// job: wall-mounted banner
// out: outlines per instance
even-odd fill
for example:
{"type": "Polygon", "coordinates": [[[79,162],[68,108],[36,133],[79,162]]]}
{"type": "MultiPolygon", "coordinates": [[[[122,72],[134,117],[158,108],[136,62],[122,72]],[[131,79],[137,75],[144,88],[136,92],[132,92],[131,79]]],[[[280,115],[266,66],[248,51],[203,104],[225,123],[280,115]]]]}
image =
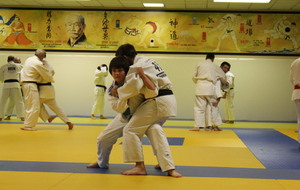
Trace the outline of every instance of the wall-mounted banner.
{"type": "Polygon", "coordinates": [[[300,14],[276,13],[246,13],[241,12],[237,13],[215,12],[174,12],[152,11],[88,10],[44,10],[22,9],[0,9],[0,49],[35,49],[40,48],[50,50],[63,50],[106,51],[115,51],[119,45],[126,43],[130,43],[134,45],[139,52],[169,52],[192,53],[204,53],[208,52],[225,53],[268,54],[289,54],[293,55],[300,54],[300,34],[297,28],[300,26],[300,14]]]}

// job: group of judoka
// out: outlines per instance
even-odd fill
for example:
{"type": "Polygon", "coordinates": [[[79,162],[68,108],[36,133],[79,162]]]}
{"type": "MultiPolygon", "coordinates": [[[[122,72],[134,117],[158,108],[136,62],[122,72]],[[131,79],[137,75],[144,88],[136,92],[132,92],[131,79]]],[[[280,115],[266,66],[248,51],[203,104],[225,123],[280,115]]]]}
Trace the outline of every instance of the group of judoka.
{"type": "Polygon", "coordinates": [[[156,155],[159,164],[154,167],[160,169],[164,172],[173,177],[181,177],[182,175],[175,170],[175,166],[167,139],[162,127],[165,121],[171,116],[175,116],[177,111],[176,99],[172,91],[172,86],[171,82],[162,68],[153,60],[147,57],[138,55],[133,45],[129,44],[123,44],[117,50],[116,57],[111,60],[109,67],[109,72],[115,80],[108,90],[109,95],[108,99],[113,109],[119,113],[101,133],[98,138],[97,144],[98,152],[98,157],[97,162],[89,164],[87,168],[109,168],[109,157],[113,146],[116,142],[118,138],[123,136],[123,143],[122,141],[124,160],[127,163],[132,162],[137,164],[133,168],[122,172],[123,175],[146,175],[147,173],[145,166],[141,139],[146,134],[150,141],[155,155],[156,155]]]}
{"type": "Polygon", "coordinates": [[[228,62],[224,62],[219,66],[213,63],[216,56],[212,53],[207,53],[205,61],[201,62],[197,65],[192,79],[196,85],[195,91],[194,112],[194,117],[195,121],[194,128],[190,129],[192,131],[198,131],[209,128],[216,131],[222,131],[218,126],[222,124],[223,122],[219,112],[218,105],[221,98],[226,98],[231,101],[230,105],[227,105],[227,118],[229,118],[226,123],[234,124],[234,115],[232,110],[233,106],[232,100],[233,94],[233,75],[229,71],[231,66],[228,62]]]}
{"type": "Polygon", "coordinates": [[[22,65],[16,62],[14,56],[8,56],[8,63],[2,66],[1,69],[0,79],[4,81],[4,87],[1,99],[0,116],[0,122],[4,114],[4,110],[7,100],[9,97],[16,102],[17,116],[24,120],[24,126],[20,129],[27,131],[35,131],[39,116],[44,121],[52,122],[53,119],[57,116],[65,122],[70,130],[73,128],[73,124],[62,110],[58,106],[55,99],[54,87],[52,86],[54,71],[50,65],[46,62],[46,51],[42,49],[37,49],[34,56],[27,58],[24,64],[22,65]],[[57,115],[51,116],[46,109],[45,104],[57,115]],[[22,89],[23,97],[22,97],[20,85],[22,85],[22,89]],[[25,105],[24,107],[23,99],[24,99],[25,105]]]}

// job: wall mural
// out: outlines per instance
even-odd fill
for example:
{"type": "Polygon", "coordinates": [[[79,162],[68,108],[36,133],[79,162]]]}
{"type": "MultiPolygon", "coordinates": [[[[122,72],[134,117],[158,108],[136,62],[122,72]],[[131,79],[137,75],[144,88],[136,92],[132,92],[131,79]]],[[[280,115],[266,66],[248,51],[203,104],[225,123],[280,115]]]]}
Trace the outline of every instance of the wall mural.
{"type": "Polygon", "coordinates": [[[156,52],[203,53],[211,52],[222,53],[271,54],[289,54],[293,55],[300,54],[299,42],[300,36],[298,29],[300,25],[300,14],[276,13],[260,13],[234,12],[230,13],[222,12],[181,12],[147,11],[95,10],[56,10],[12,9],[0,9],[0,49],[35,49],[40,48],[50,50],[93,51],[115,51],[118,46],[125,43],[130,43],[134,45],[139,52],[156,52]]]}

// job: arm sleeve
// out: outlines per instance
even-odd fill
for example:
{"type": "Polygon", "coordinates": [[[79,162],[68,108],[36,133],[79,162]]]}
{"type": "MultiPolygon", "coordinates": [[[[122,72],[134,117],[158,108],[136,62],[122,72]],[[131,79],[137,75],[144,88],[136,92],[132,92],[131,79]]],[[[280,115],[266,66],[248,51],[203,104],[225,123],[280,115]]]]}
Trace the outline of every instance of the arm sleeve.
{"type": "Polygon", "coordinates": [[[102,71],[98,69],[96,69],[95,74],[95,76],[100,77],[106,77],[108,75],[108,71],[102,71]]]}
{"type": "Polygon", "coordinates": [[[44,80],[48,82],[54,82],[53,78],[53,74],[52,71],[54,70],[48,69],[41,64],[36,64],[34,67],[40,75],[42,78],[44,80]]]}
{"type": "Polygon", "coordinates": [[[157,96],[158,92],[158,82],[156,74],[157,72],[152,70],[155,68],[153,66],[149,64],[149,66],[147,66],[143,67],[144,72],[147,77],[154,83],[155,89],[156,90],[150,90],[145,88],[143,81],[140,77],[136,72],[137,70],[135,65],[131,66],[129,71],[126,77],[126,81],[124,85],[118,89],[119,98],[123,100],[128,99],[139,94],[144,94],[145,98],[151,98],[157,96]]]}
{"type": "Polygon", "coordinates": [[[223,97],[223,94],[221,88],[221,84],[220,80],[218,80],[215,85],[216,95],[217,98],[219,98],[223,97]]]}
{"type": "Polygon", "coordinates": [[[21,64],[17,64],[17,72],[20,73],[23,67],[21,64]]]}
{"type": "Polygon", "coordinates": [[[192,80],[196,85],[197,81],[198,69],[198,68],[197,66],[194,73],[194,74],[192,78],[192,80]]]}
{"type": "Polygon", "coordinates": [[[124,113],[128,107],[127,102],[126,100],[121,100],[116,97],[109,95],[108,97],[108,101],[110,104],[113,110],[119,113],[124,113]]]}

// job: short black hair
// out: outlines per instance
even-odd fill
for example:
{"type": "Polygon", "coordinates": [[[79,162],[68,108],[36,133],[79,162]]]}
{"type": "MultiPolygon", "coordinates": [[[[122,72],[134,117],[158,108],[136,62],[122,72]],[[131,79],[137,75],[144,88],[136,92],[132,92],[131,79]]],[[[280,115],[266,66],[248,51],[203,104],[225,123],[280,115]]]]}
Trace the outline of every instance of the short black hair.
{"type": "Polygon", "coordinates": [[[14,56],[8,56],[7,62],[14,61],[14,56]]]}
{"type": "Polygon", "coordinates": [[[118,56],[127,56],[129,58],[133,59],[137,54],[137,53],[133,45],[126,43],[128,44],[124,44],[120,46],[119,47],[117,50],[115,55],[118,56]]]}
{"type": "Polygon", "coordinates": [[[112,69],[118,69],[123,68],[125,72],[125,74],[127,74],[129,69],[130,64],[128,60],[123,56],[118,56],[114,57],[110,62],[109,69],[110,74],[112,74],[112,69]]]}
{"type": "Polygon", "coordinates": [[[224,61],[225,62],[222,62],[220,66],[223,67],[225,65],[227,65],[229,68],[230,71],[231,66],[228,62],[224,61]]]}
{"type": "Polygon", "coordinates": [[[209,59],[214,60],[215,56],[213,53],[209,53],[206,55],[206,59],[209,59]]]}

